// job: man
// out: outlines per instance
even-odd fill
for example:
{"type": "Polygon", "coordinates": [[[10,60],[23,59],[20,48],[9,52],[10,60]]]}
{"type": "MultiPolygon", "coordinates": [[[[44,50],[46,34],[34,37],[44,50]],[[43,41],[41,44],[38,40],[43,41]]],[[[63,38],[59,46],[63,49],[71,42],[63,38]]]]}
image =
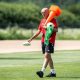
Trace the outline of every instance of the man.
{"type": "Polygon", "coordinates": [[[48,77],[56,77],[56,71],[55,73],[53,62],[51,57],[51,53],[55,52],[54,51],[54,46],[55,42],[56,32],[58,31],[56,19],[53,18],[51,21],[54,25],[54,29],[52,34],[50,38],[49,39],[49,44],[47,45],[45,45],[45,40],[46,28],[45,30],[44,25],[49,14],[49,9],[48,8],[44,8],[41,10],[42,16],[43,14],[43,19],[42,19],[38,28],[38,30],[28,41],[29,43],[41,33],[42,33],[42,40],[41,38],[42,46],[42,51],[44,55],[44,60],[42,68],[40,71],[36,72],[39,77],[42,78],[43,78],[44,72],[48,64],[50,67],[51,71],[49,75],[46,76],[48,77]]]}

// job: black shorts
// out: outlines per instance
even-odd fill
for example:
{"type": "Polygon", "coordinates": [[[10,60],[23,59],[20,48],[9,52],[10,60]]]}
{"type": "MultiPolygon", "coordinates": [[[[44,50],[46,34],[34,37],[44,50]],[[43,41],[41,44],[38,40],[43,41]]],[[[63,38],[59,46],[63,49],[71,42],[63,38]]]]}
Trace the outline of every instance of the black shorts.
{"type": "Polygon", "coordinates": [[[42,44],[42,51],[44,55],[45,52],[50,53],[54,53],[54,45],[52,43],[48,43],[50,44],[46,46],[43,42],[42,44]]]}

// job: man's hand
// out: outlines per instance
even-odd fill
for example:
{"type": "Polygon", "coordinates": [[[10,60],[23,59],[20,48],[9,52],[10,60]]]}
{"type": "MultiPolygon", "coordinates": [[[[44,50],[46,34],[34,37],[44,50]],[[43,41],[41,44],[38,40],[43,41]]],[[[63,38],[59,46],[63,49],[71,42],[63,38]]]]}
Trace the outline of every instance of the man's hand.
{"type": "Polygon", "coordinates": [[[33,39],[29,39],[28,42],[30,43],[32,40],[33,39]]]}
{"type": "Polygon", "coordinates": [[[48,26],[44,24],[43,27],[44,28],[46,29],[47,27],[48,26]]]}
{"type": "Polygon", "coordinates": [[[24,46],[28,46],[31,45],[31,41],[39,35],[41,31],[39,30],[28,40],[26,41],[28,42],[23,43],[24,46]]]}
{"type": "Polygon", "coordinates": [[[44,25],[43,27],[46,29],[48,27],[44,25]]]}

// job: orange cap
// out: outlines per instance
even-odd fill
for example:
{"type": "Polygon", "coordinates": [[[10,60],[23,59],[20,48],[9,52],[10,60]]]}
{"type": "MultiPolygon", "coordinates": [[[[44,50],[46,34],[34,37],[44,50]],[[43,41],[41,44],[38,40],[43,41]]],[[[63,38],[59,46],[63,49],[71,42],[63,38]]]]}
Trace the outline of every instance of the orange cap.
{"type": "Polygon", "coordinates": [[[52,5],[49,10],[49,12],[50,10],[49,15],[45,23],[45,25],[49,22],[55,17],[61,16],[60,15],[61,13],[61,9],[56,5],[52,5]]]}
{"type": "Polygon", "coordinates": [[[60,16],[61,12],[61,8],[60,10],[59,6],[55,5],[52,5],[49,10],[51,11],[49,12],[53,11],[56,16],[60,16]]]}

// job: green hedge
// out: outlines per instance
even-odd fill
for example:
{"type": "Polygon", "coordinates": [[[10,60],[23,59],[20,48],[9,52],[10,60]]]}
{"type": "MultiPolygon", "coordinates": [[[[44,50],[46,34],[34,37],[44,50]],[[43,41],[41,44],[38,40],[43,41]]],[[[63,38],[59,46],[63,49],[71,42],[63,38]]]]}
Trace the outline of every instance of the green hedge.
{"type": "Polygon", "coordinates": [[[64,27],[68,26],[66,27],[72,28],[76,28],[74,27],[80,28],[80,24],[79,21],[80,21],[78,17],[76,17],[76,15],[71,12],[67,10],[63,10],[62,14],[59,18],[59,20],[60,26],[64,27]]]}
{"type": "Polygon", "coordinates": [[[77,24],[75,24],[79,26],[77,27],[80,27],[80,3],[76,3],[78,4],[74,4],[72,5],[67,7],[67,9],[71,12],[76,16],[76,20],[77,24]]]}
{"type": "Polygon", "coordinates": [[[16,23],[21,26],[29,28],[29,27],[35,27],[38,23],[40,19],[39,15],[40,17],[40,8],[39,7],[35,5],[30,3],[26,4],[22,4],[10,3],[0,3],[0,24],[4,25],[2,26],[4,27],[8,25],[14,25],[16,23]],[[34,23],[34,26],[33,25],[34,23]]]}
{"type": "Polygon", "coordinates": [[[76,15],[78,15],[79,17],[80,13],[80,3],[76,4],[75,4],[68,7],[68,10],[76,15]]]}
{"type": "MultiPolygon", "coordinates": [[[[40,12],[41,8],[40,10],[40,7],[32,3],[26,3],[28,4],[24,3],[20,4],[22,3],[17,4],[19,3],[5,3],[1,2],[0,5],[0,27],[3,28],[8,27],[6,26],[11,26],[11,27],[16,25],[16,24],[21,27],[28,28],[28,29],[31,28],[36,28],[38,25],[42,16],[40,12]]],[[[77,4],[73,6],[76,6],[74,7],[72,6],[71,8],[71,6],[67,8],[65,9],[67,10],[62,10],[62,15],[58,18],[60,26],[60,27],[64,26],[73,28],[75,27],[80,28],[80,14],[79,16],[80,12],[80,7],[79,7],[80,5],[78,4],[77,4]]]]}
{"type": "Polygon", "coordinates": [[[76,3],[78,4],[69,5],[62,10],[62,15],[60,16],[58,20],[59,20],[61,28],[62,27],[63,28],[67,27],[72,28],[80,28],[80,3],[76,3]]]}

